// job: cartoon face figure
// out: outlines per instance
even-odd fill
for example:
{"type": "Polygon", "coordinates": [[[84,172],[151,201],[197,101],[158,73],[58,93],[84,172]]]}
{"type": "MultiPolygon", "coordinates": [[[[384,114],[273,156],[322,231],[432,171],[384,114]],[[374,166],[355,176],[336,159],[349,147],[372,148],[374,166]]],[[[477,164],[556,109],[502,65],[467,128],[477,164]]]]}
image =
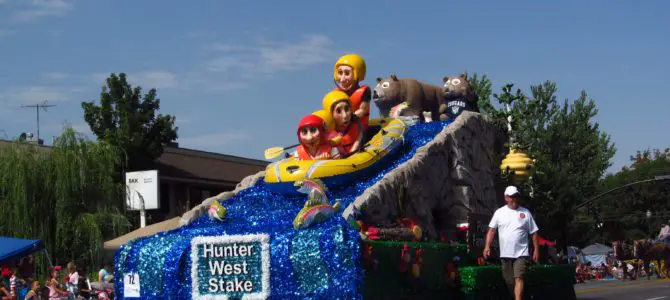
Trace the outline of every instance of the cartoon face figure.
{"type": "Polygon", "coordinates": [[[317,145],[318,143],[321,139],[321,133],[319,129],[315,126],[305,126],[301,128],[300,128],[299,132],[300,136],[300,141],[304,144],[311,146],[313,145],[317,145]]]}
{"type": "Polygon", "coordinates": [[[467,74],[463,73],[458,76],[445,76],[443,79],[443,93],[446,98],[465,97],[470,98],[469,96],[473,93],[472,88],[467,78],[467,74]]]}
{"type": "Polygon", "coordinates": [[[338,82],[341,88],[347,91],[348,91],[354,87],[354,85],[353,68],[349,66],[345,65],[340,65],[337,69],[337,76],[338,82]]]}
{"type": "Polygon", "coordinates": [[[402,95],[401,87],[398,79],[396,75],[392,74],[389,78],[377,78],[377,84],[373,90],[373,94],[372,97],[374,102],[379,109],[383,117],[388,117],[390,114],[392,108],[398,105],[404,101],[402,95]]]}
{"type": "Polygon", "coordinates": [[[347,101],[340,101],[334,105],[332,110],[333,118],[337,126],[343,127],[344,126],[348,126],[351,120],[352,114],[351,107],[347,101]]]}
{"type": "Polygon", "coordinates": [[[461,84],[461,82],[460,78],[449,78],[448,76],[446,83],[445,81],[444,86],[445,90],[450,90],[455,89],[455,87],[461,84]]]}

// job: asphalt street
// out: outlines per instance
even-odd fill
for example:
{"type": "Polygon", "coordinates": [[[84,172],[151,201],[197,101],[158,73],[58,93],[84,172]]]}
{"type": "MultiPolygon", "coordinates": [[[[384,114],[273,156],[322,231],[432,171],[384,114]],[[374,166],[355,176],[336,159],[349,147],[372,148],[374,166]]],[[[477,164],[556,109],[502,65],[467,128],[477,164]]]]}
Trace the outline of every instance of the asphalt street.
{"type": "Polygon", "coordinates": [[[575,285],[575,291],[579,300],[644,300],[670,300],[670,280],[664,279],[665,280],[653,279],[649,280],[643,279],[634,281],[607,281],[591,282],[584,284],[579,284],[575,285]]]}

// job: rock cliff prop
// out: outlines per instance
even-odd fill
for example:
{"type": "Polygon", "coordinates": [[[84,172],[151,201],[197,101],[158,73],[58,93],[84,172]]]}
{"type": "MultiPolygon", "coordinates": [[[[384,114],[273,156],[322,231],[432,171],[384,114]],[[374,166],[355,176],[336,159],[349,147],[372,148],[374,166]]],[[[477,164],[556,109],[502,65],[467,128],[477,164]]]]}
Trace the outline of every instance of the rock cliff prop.
{"type": "Polygon", "coordinates": [[[357,215],[364,223],[382,227],[393,226],[392,221],[402,217],[408,217],[416,220],[424,231],[425,240],[436,240],[441,233],[448,238],[455,234],[456,224],[466,221],[468,212],[491,214],[503,204],[499,166],[504,154],[504,141],[496,134],[494,126],[489,123],[478,113],[464,111],[432,141],[418,150],[415,156],[386,175],[376,184],[369,188],[344,210],[343,217],[347,218],[351,215],[357,215]]]}

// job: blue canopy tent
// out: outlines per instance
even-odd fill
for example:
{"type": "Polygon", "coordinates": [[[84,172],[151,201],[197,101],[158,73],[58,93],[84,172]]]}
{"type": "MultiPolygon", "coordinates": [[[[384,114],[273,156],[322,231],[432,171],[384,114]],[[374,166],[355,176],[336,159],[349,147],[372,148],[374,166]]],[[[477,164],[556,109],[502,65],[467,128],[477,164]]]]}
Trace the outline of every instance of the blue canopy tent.
{"type": "Polygon", "coordinates": [[[24,256],[40,250],[44,248],[44,243],[40,240],[32,240],[8,237],[0,237],[0,264],[4,264],[13,260],[18,259],[24,256]]]}
{"type": "Polygon", "coordinates": [[[607,255],[614,252],[612,248],[603,244],[595,243],[581,250],[584,255],[584,257],[587,262],[591,262],[594,267],[598,267],[602,265],[607,263],[607,255]]]}

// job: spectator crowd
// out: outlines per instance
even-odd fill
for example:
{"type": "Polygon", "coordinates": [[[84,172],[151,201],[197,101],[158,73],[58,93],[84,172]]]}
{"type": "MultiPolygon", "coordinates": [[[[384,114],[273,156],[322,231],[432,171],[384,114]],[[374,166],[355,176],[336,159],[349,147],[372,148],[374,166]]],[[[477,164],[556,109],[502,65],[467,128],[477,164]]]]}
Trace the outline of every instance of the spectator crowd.
{"type": "Polygon", "coordinates": [[[89,273],[87,267],[79,267],[73,262],[69,262],[64,270],[60,265],[50,268],[45,279],[41,282],[35,275],[35,263],[34,258],[31,254],[1,267],[0,294],[0,300],[39,300],[54,299],[63,300],[86,299],[113,299],[113,271],[111,263],[105,263],[98,273],[93,282],[89,278],[89,273]]]}

